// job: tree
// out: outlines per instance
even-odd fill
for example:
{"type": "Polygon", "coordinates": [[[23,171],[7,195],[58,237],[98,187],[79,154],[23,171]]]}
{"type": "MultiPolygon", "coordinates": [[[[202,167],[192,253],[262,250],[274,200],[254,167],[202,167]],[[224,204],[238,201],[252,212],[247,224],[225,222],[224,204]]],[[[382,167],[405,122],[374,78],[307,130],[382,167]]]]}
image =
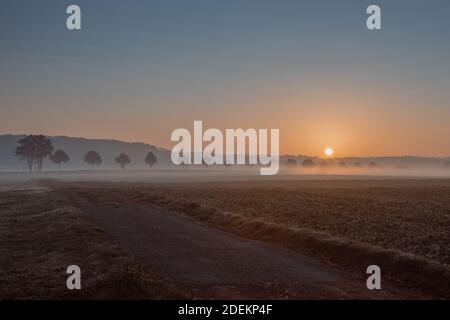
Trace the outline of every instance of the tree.
{"type": "Polygon", "coordinates": [[[90,151],[84,155],[84,161],[90,165],[99,167],[101,165],[102,161],[102,159],[100,155],[95,151],[92,150],[90,151]]]}
{"type": "Polygon", "coordinates": [[[48,156],[52,154],[53,148],[51,140],[43,135],[29,135],[19,140],[18,145],[15,151],[15,155],[21,159],[26,160],[30,173],[32,170],[35,163],[36,165],[36,170],[41,173],[42,169],[43,159],[48,156]]]}
{"type": "Polygon", "coordinates": [[[51,155],[53,151],[53,147],[50,139],[49,139],[42,135],[38,135],[36,138],[36,156],[35,154],[37,164],[37,168],[38,172],[42,172],[42,167],[43,159],[46,157],[51,155]]]}
{"type": "Polygon", "coordinates": [[[120,155],[115,158],[116,163],[118,163],[122,169],[125,169],[126,165],[127,165],[132,162],[131,161],[129,157],[129,156],[124,153],[121,153],[120,155]]]}
{"type": "Polygon", "coordinates": [[[149,165],[151,169],[153,166],[153,165],[157,163],[157,159],[155,155],[151,152],[150,152],[146,155],[145,159],[145,163],[149,165]]]}
{"type": "Polygon", "coordinates": [[[374,162],[370,162],[369,165],[370,168],[377,168],[378,166],[378,164],[374,162]]]}
{"type": "Polygon", "coordinates": [[[356,168],[361,168],[362,166],[360,162],[356,162],[352,165],[356,168]]]}
{"type": "Polygon", "coordinates": [[[310,159],[305,159],[302,163],[303,166],[308,167],[314,167],[315,165],[315,163],[310,159]]]}
{"type": "Polygon", "coordinates": [[[339,167],[347,167],[347,165],[345,161],[340,161],[338,164],[339,167]]]}
{"type": "Polygon", "coordinates": [[[61,164],[63,163],[67,163],[69,160],[69,156],[62,150],[58,150],[51,155],[50,156],[50,160],[54,163],[58,165],[60,170],[61,170],[61,164]]]}
{"type": "Polygon", "coordinates": [[[296,166],[297,164],[297,160],[293,158],[288,158],[287,161],[287,165],[290,166],[296,166]]]}
{"type": "Polygon", "coordinates": [[[33,137],[31,136],[26,136],[18,141],[18,145],[15,150],[15,154],[17,158],[18,157],[22,160],[26,160],[26,162],[30,172],[32,171],[34,162],[34,153],[33,155],[34,146],[33,137]]]}

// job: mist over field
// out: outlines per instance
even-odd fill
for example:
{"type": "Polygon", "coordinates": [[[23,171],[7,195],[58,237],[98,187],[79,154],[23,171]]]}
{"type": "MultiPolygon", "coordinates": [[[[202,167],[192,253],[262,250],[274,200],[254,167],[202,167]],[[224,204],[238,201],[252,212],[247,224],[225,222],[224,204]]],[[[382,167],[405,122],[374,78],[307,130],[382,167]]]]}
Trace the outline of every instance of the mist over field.
{"type": "MultiPolygon", "coordinates": [[[[106,180],[166,181],[171,182],[193,180],[203,181],[216,180],[237,180],[254,179],[258,180],[289,179],[308,179],[312,177],[323,178],[340,178],[372,176],[377,177],[450,177],[450,158],[403,156],[405,157],[370,157],[322,158],[304,155],[281,155],[279,173],[273,177],[263,177],[259,175],[259,165],[234,165],[230,166],[216,165],[192,165],[176,166],[171,163],[170,150],[143,143],[131,143],[115,140],[79,138],[56,136],[50,137],[54,150],[63,150],[69,155],[69,161],[63,164],[61,169],[48,158],[44,158],[43,171],[38,177],[51,177],[63,179],[70,179],[93,180],[97,179],[106,180]],[[102,162],[99,167],[93,167],[84,161],[83,157],[89,150],[94,150],[101,154],[102,162]],[[125,153],[130,157],[131,163],[127,165],[126,170],[121,170],[114,159],[121,153],[125,153]],[[143,159],[148,152],[153,152],[158,162],[150,169],[143,159]]],[[[27,174],[26,164],[15,156],[15,149],[19,141],[25,135],[0,135],[0,179],[26,179],[34,176],[27,174]]]]}

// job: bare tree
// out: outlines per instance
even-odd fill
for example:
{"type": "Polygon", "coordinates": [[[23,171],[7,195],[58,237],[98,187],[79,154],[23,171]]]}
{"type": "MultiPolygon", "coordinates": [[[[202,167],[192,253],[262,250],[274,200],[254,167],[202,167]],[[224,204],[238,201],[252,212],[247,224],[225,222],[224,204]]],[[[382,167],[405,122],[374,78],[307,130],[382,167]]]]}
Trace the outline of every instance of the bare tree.
{"type": "Polygon", "coordinates": [[[122,169],[125,169],[126,165],[127,165],[132,162],[131,161],[129,157],[129,156],[124,153],[121,153],[120,155],[115,158],[116,163],[118,163],[122,169]]]}
{"type": "Polygon", "coordinates": [[[151,152],[150,152],[146,155],[145,159],[145,163],[149,165],[151,169],[157,162],[157,159],[155,155],[151,152]]]}
{"type": "Polygon", "coordinates": [[[84,155],[84,161],[90,165],[99,167],[101,165],[102,161],[102,159],[100,155],[95,151],[91,150],[84,155]]]}
{"type": "Polygon", "coordinates": [[[42,170],[43,159],[51,155],[53,151],[53,147],[50,139],[49,139],[42,135],[40,135],[36,137],[36,157],[38,172],[41,172],[42,170]]]}
{"type": "Polygon", "coordinates": [[[370,168],[377,168],[378,166],[378,164],[374,162],[370,162],[369,165],[370,168]]]}
{"type": "Polygon", "coordinates": [[[69,156],[62,150],[58,150],[51,155],[50,154],[50,159],[51,161],[59,166],[59,170],[61,170],[61,164],[63,163],[67,163],[69,160],[69,156]]]}
{"type": "Polygon", "coordinates": [[[43,135],[29,135],[19,140],[18,145],[15,151],[15,155],[21,159],[26,160],[30,173],[32,170],[35,163],[36,165],[36,170],[41,173],[42,169],[43,159],[52,154],[53,148],[51,140],[43,135]]]}
{"type": "Polygon", "coordinates": [[[30,172],[32,172],[34,161],[34,146],[33,137],[31,136],[26,136],[18,141],[18,145],[15,150],[15,154],[17,158],[18,157],[22,160],[26,160],[27,165],[30,172]]]}
{"type": "Polygon", "coordinates": [[[293,158],[288,158],[286,164],[289,166],[296,166],[297,164],[297,160],[293,158]]]}
{"type": "Polygon", "coordinates": [[[308,167],[314,167],[315,165],[315,163],[310,159],[305,159],[302,163],[303,166],[308,167]]]}

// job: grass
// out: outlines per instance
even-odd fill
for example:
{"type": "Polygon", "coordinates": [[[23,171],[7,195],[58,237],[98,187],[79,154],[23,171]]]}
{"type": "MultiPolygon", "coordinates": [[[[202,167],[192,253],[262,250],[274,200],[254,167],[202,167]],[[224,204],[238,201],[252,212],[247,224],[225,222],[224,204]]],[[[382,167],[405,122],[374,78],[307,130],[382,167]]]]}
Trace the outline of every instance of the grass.
{"type": "Polygon", "coordinates": [[[450,180],[422,181],[406,181],[302,181],[255,183],[214,183],[204,184],[141,186],[129,188],[129,194],[138,199],[144,199],[161,204],[177,203],[173,209],[180,205],[200,206],[226,214],[236,215],[246,219],[270,223],[282,226],[308,229],[334,236],[356,240],[389,249],[395,249],[441,263],[450,265],[450,184],[450,180]]]}
{"type": "Polygon", "coordinates": [[[114,242],[81,211],[64,205],[56,193],[34,186],[29,189],[2,191],[0,198],[0,277],[0,298],[5,299],[160,299],[181,298],[181,294],[163,279],[140,264],[118,244],[114,242]],[[66,285],[66,267],[73,264],[80,266],[82,290],[67,290],[66,285]]]}
{"type": "Polygon", "coordinates": [[[435,294],[440,297],[450,297],[450,200],[450,180],[400,180],[396,181],[310,181],[189,184],[183,185],[155,185],[129,186],[127,195],[138,201],[146,201],[171,210],[182,212],[216,227],[247,237],[274,243],[296,250],[348,269],[363,270],[370,264],[378,264],[390,279],[435,294]]]}
{"type": "Polygon", "coordinates": [[[181,212],[210,225],[245,237],[278,244],[309,255],[333,265],[357,272],[364,277],[366,267],[371,264],[379,264],[385,277],[404,286],[422,290],[437,297],[450,298],[450,194],[450,180],[395,180],[353,181],[345,180],[327,181],[316,181],[216,182],[181,184],[100,183],[56,184],[56,190],[69,192],[74,197],[82,196],[114,206],[120,206],[121,202],[137,202],[154,204],[166,209],[181,212]]]}

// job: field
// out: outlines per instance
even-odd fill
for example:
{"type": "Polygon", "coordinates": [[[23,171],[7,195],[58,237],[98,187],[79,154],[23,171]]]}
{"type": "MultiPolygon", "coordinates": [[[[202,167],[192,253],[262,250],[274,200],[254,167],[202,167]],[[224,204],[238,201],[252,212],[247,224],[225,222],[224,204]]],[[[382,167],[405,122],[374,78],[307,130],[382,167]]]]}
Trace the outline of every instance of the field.
{"type": "Polygon", "coordinates": [[[394,180],[352,181],[286,181],[227,183],[203,183],[171,185],[151,185],[129,186],[125,189],[131,196],[160,204],[175,210],[198,206],[227,215],[234,215],[250,220],[272,223],[280,226],[307,229],[321,232],[337,237],[355,240],[388,249],[394,249],[415,255],[444,264],[450,265],[450,180],[394,180]]]}
{"type": "Polygon", "coordinates": [[[386,275],[395,281],[412,285],[434,292],[443,290],[447,293],[450,273],[450,180],[428,179],[403,179],[345,180],[274,181],[252,182],[212,182],[156,184],[140,183],[82,183],[73,188],[65,189],[72,194],[80,193],[97,201],[111,203],[119,206],[124,202],[141,202],[155,204],[163,208],[183,213],[210,225],[245,237],[273,243],[313,256],[330,264],[361,272],[362,268],[372,263],[383,267],[386,275]]]}
{"type": "Polygon", "coordinates": [[[116,299],[145,299],[178,298],[183,297],[156,274],[137,262],[121,245],[108,237],[101,228],[94,224],[85,213],[73,207],[66,206],[56,193],[34,183],[29,183],[23,186],[0,186],[0,299],[116,299]],[[66,287],[66,267],[74,264],[82,266],[82,290],[69,291],[66,287]]]}
{"type": "Polygon", "coordinates": [[[168,298],[181,296],[178,289],[133,257],[133,253],[107,234],[93,218],[82,210],[81,201],[88,201],[93,209],[105,211],[123,209],[122,216],[140,208],[155,205],[166,210],[184,214],[203,224],[243,237],[281,246],[313,258],[328,266],[354,274],[362,279],[366,277],[365,268],[371,264],[378,264],[391,283],[420,292],[419,297],[450,297],[450,179],[353,179],[285,180],[224,182],[210,181],[183,183],[111,182],[44,180],[26,184],[28,189],[5,187],[1,190],[0,219],[2,250],[0,257],[2,269],[1,281],[6,284],[0,293],[2,297],[76,297],[55,290],[55,284],[66,276],[62,264],[54,261],[75,262],[90,266],[91,273],[82,297],[119,297],[168,298]],[[36,279],[32,286],[35,290],[22,292],[17,283],[26,283],[29,279],[36,279]],[[45,286],[41,284],[42,279],[50,279],[45,286]]]}

